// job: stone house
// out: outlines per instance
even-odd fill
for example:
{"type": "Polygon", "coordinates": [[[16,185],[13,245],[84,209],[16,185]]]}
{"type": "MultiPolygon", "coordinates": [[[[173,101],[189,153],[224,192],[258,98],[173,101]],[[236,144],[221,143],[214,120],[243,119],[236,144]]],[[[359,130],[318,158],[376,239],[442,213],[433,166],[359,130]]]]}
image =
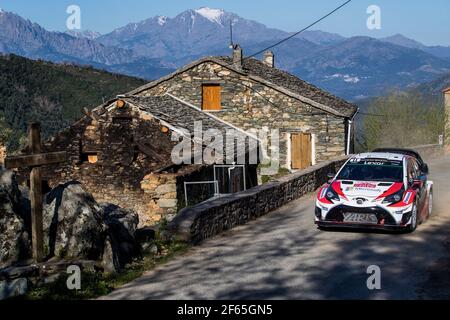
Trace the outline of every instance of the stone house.
{"type": "Polygon", "coordinates": [[[134,90],[130,94],[146,97],[163,95],[168,93],[181,99],[243,130],[268,128],[279,130],[280,140],[280,166],[293,171],[352,152],[354,143],[354,117],[358,110],[356,106],[275,67],[275,60],[273,52],[265,52],[263,62],[253,58],[243,59],[243,51],[237,44],[234,48],[232,57],[222,56],[206,57],[193,62],[162,78],[134,90]]]}
{"type": "MultiPolygon", "coordinates": [[[[213,163],[185,164],[172,161],[172,152],[183,138],[192,143],[190,157],[194,160],[198,153],[203,154],[207,142],[191,134],[194,130],[195,121],[201,121],[204,130],[214,129],[225,136],[228,130],[232,130],[240,139],[253,139],[225,122],[169,95],[155,97],[128,96],[115,99],[104,104],[91,111],[85,110],[84,117],[43,144],[44,152],[66,151],[68,155],[68,163],[43,168],[43,178],[51,188],[69,180],[77,180],[100,202],[112,203],[136,211],[139,215],[141,225],[152,225],[166,216],[175,214],[186,205],[193,205],[218,195],[237,192],[257,185],[256,165],[222,166],[213,163]],[[178,134],[179,141],[173,141],[173,132],[178,134]]],[[[19,171],[19,181],[24,183],[28,176],[28,172],[19,171]]],[[[251,149],[245,149],[246,154],[251,149]]],[[[236,152],[235,157],[241,156],[236,152]]]]}
{"type": "Polygon", "coordinates": [[[450,149],[450,87],[447,87],[447,88],[443,90],[444,98],[444,107],[447,118],[446,126],[444,136],[445,134],[445,143],[446,149],[450,149]]]}

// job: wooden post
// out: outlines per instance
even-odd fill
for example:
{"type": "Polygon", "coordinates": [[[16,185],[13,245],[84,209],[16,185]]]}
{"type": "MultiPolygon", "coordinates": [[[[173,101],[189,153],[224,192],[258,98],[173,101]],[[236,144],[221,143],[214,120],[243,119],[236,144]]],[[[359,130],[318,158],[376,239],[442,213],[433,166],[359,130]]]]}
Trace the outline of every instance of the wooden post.
{"type": "MultiPolygon", "coordinates": [[[[30,192],[31,212],[32,234],[32,249],[33,259],[38,263],[42,262],[44,254],[43,243],[43,222],[42,185],[41,166],[31,167],[30,180],[30,192]]],[[[31,123],[29,131],[29,139],[32,154],[40,154],[42,150],[40,134],[40,123],[31,123]]]]}
{"type": "Polygon", "coordinates": [[[29,127],[29,143],[31,150],[31,154],[21,156],[5,158],[5,168],[10,169],[29,167],[31,169],[30,176],[30,200],[31,204],[32,242],[32,252],[33,258],[36,263],[42,262],[44,258],[43,241],[43,205],[42,182],[42,177],[41,166],[46,165],[55,164],[63,162],[67,160],[67,153],[65,152],[42,153],[42,147],[40,133],[40,123],[32,123],[29,127]]]}

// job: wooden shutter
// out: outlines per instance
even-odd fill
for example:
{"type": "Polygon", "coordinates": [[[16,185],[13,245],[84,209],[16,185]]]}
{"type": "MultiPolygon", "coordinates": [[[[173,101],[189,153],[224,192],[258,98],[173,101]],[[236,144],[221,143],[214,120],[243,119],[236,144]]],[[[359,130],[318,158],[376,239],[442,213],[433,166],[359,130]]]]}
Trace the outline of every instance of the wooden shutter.
{"type": "Polygon", "coordinates": [[[204,85],[203,86],[203,98],[202,109],[208,111],[220,111],[221,109],[221,86],[218,84],[206,84],[204,85]]]}
{"type": "Polygon", "coordinates": [[[291,167],[295,170],[299,170],[304,169],[312,165],[312,151],[311,138],[311,134],[299,133],[291,133],[291,159],[292,163],[291,167]]]}

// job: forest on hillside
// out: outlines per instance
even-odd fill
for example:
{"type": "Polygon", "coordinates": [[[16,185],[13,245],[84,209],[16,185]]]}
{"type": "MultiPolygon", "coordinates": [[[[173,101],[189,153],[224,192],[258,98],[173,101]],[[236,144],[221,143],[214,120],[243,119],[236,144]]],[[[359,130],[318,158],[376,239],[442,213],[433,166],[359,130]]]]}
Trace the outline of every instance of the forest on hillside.
{"type": "Polygon", "coordinates": [[[411,147],[429,144],[437,144],[439,141],[439,136],[444,135],[447,117],[442,100],[438,99],[432,99],[431,97],[414,92],[394,92],[386,96],[374,99],[369,105],[366,113],[361,124],[362,128],[362,132],[358,138],[360,142],[363,141],[360,151],[370,151],[378,147],[411,147]]]}
{"type": "Polygon", "coordinates": [[[0,59],[0,144],[6,145],[9,151],[14,151],[21,145],[29,122],[41,121],[44,138],[52,135],[80,118],[84,107],[91,109],[112,98],[119,94],[125,93],[145,83],[145,81],[141,79],[115,74],[89,67],[70,64],[59,64],[38,60],[32,60],[14,55],[2,55],[0,59]]]}

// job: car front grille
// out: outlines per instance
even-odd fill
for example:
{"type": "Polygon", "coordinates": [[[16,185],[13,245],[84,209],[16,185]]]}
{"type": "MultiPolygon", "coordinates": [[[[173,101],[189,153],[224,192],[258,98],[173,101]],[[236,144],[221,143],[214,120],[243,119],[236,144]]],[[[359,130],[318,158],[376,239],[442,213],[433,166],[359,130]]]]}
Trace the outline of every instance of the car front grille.
{"type": "Polygon", "coordinates": [[[396,225],[396,222],[389,212],[379,207],[359,208],[342,205],[334,208],[326,215],[326,221],[343,222],[344,218],[344,213],[359,213],[376,214],[379,224],[384,218],[384,225],[396,225]]]}

